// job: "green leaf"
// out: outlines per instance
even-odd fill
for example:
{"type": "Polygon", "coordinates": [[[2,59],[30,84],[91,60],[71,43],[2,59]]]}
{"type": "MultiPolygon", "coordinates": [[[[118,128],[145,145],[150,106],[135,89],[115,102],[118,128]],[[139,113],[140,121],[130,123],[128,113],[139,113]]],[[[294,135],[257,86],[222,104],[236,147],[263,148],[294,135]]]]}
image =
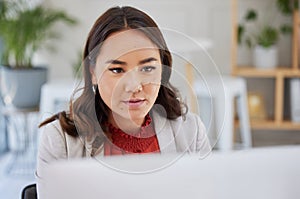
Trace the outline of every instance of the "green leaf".
{"type": "Polygon", "coordinates": [[[28,10],[20,9],[20,7],[15,4],[11,3],[10,4],[6,1],[0,0],[1,5],[0,10],[0,37],[5,41],[5,47],[3,55],[3,61],[8,62],[9,58],[14,58],[14,62],[16,63],[16,67],[31,67],[33,63],[31,63],[33,54],[44,45],[47,40],[55,39],[59,38],[59,32],[53,30],[53,27],[56,23],[61,22],[67,25],[72,25],[76,24],[76,20],[68,15],[62,11],[56,10],[46,9],[41,6],[38,6],[32,9],[28,10]],[[14,17],[7,16],[8,11],[10,13],[14,12],[14,17]]]}
{"type": "Polygon", "coordinates": [[[250,22],[251,21],[255,21],[257,18],[257,14],[255,10],[251,9],[249,10],[248,10],[245,16],[245,20],[250,22]]]}
{"type": "Polygon", "coordinates": [[[252,46],[252,41],[250,37],[247,37],[245,40],[245,42],[248,48],[252,48],[253,44],[252,46]]]}
{"type": "Polygon", "coordinates": [[[238,27],[238,33],[237,37],[238,39],[238,43],[241,44],[242,42],[242,38],[244,34],[245,30],[244,26],[240,25],[238,27]]]}
{"type": "Polygon", "coordinates": [[[291,34],[293,30],[292,26],[288,24],[284,24],[280,26],[280,32],[284,35],[291,34]]]}
{"type": "Polygon", "coordinates": [[[267,48],[277,43],[279,38],[278,30],[276,28],[269,26],[265,26],[260,32],[257,36],[257,44],[261,45],[262,46],[267,48]]]}
{"type": "Polygon", "coordinates": [[[287,15],[291,15],[293,11],[293,9],[297,9],[298,7],[298,0],[277,0],[276,3],[278,10],[282,12],[283,14],[287,15]]]}

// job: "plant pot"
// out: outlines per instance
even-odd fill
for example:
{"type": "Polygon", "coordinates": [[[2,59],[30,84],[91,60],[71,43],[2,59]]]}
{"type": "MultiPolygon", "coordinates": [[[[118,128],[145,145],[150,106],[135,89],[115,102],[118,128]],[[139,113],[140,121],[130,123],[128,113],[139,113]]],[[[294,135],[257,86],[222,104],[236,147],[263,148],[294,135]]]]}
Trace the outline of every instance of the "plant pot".
{"type": "Polygon", "coordinates": [[[39,106],[40,98],[41,87],[47,80],[47,76],[48,70],[44,67],[36,67],[28,69],[28,68],[15,69],[3,66],[1,68],[1,96],[5,104],[12,105],[17,108],[31,108],[39,106]]]}
{"type": "Polygon", "coordinates": [[[256,46],[254,49],[254,54],[253,52],[254,60],[254,65],[255,67],[265,69],[269,69],[277,67],[278,63],[278,50],[276,46],[272,46],[268,48],[267,48],[260,46],[256,46]]]}

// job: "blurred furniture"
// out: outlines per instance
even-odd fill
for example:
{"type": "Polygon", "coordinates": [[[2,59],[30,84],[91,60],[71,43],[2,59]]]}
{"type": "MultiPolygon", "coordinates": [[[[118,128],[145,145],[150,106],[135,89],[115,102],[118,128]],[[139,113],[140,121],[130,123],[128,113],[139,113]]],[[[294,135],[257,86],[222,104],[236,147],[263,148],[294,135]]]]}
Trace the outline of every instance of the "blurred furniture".
{"type": "Polygon", "coordinates": [[[37,199],[37,195],[36,184],[30,184],[23,188],[21,195],[21,199],[37,199]]]}
{"type": "MultiPolygon", "coordinates": [[[[210,38],[189,37],[182,33],[174,31],[165,31],[164,34],[169,50],[172,54],[174,60],[175,55],[185,62],[185,66],[184,71],[181,72],[185,75],[182,76],[186,82],[182,82],[186,87],[186,83],[189,83],[188,88],[184,88],[188,93],[188,97],[189,107],[192,112],[197,112],[197,99],[194,93],[193,89],[191,85],[194,80],[194,67],[191,62],[193,52],[198,54],[202,53],[206,55],[207,50],[211,49],[213,47],[213,43],[210,38]]],[[[174,65],[172,71],[173,76],[182,71],[174,71],[174,65]]]]}
{"type": "Polygon", "coordinates": [[[234,126],[235,122],[235,99],[237,100],[236,107],[237,112],[240,120],[240,129],[242,145],[243,148],[248,148],[252,146],[252,141],[250,125],[249,120],[249,115],[247,101],[247,92],[246,81],[242,78],[227,76],[221,75],[223,76],[217,76],[207,77],[203,80],[198,80],[194,82],[194,88],[196,93],[198,97],[210,98],[212,106],[211,111],[212,115],[211,119],[215,118],[216,124],[216,131],[215,131],[217,139],[218,139],[217,146],[219,150],[225,151],[234,149],[234,134],[235,130],[234,126]]]}
{"type": "Polygon", "coordinates": [[[290,89],[290,98],[291,107],[290,105],[291,111],[291,120],[294,122],[300,122],[300,102],[299,104],[300,98],[300,78],[292,78],[289,83],[290,89]]]}
{"type": "Polygon", "coordinates": [[[272,116],[266,120],[251,121],[251,128],[254,130],[300,130],[300,123],[296,123],[287,118],[284,118],[284,109],[286,108],[284,105],[284,97],[286,96],[285,83],[285,79],[296,78],[294,77],[300,78],[300,70],[298,65],[299,59],[299,51],[298,53],[299,45],[299,34],[300,19],[298,10],[294,10],[293,21],[293,35],[292,42],[293,46],[292,51],[292,67],[281,67],[279,66],[274,69],[260,70],[252,66],[237,66],[237,50],[238,42],[237,38],[238,32],[238,24],[237,19],[239,19],[237,9],[238,5],[238,0],[231,0],[232,8],[232,45],[231,49],[232,55],[232,75],[239,76],[248,78],[265,79],[275,79],[274,110],[274,116],[272,116]]]}
{"type": "MultiPolygon", "coordinates": [[[[215,117],[217,129],[216,133],[218,141],[218,148],[223,151],[228,150],[232,150],[234,147],[234,102],[236,98],[238,102],[237,105],[238,114],[241,119],[241,135],[243,148],[247,148],[252,146],[252,141],[249,123],[246,83],[244,79],[227,76],[215,76],[207,77],[208,73],[203,75],[203,71],[201,70],[199,76],[206,76],[202,78],[207,82],[201,83],[196,76],[195,72],[199,69],[191,64],[191,54],[196,52],[197,53],[205,52],[213,46],[212,42],[208,39],[194,38],[190,38],[180,34],[171,32],[167,33],[166,40],[170,50],[173,54],[179,56],[186,61],[185,70],[185,74],[188,84],[188,91],[189,107],[191,111],[197,113],[197,96],[209,98],[214,101],[213,108],[216,109],[212,111],[215,117]],[[208,85],[209,90],[206,89],[208,85]],[[219,82],[219,85],[215,84],[219,82]]],[[[219,74],[219,72],[216,67],[215,70],[211,70],[210,73],[219,74]]],[[[200,111],[200,116],[204,117],[209,113],[200,111]]]]}
{"type": "Polygon", "coordinates": [[[5,122],[5,118],[3,114],[2,115],[2,111],[4,107],[4,106],[2,102],[1,97],[0,98],[0,114],[1,112],[0,117],[0,154],[4,153],[8,151],[8,137],[7,126],[5,122]]]}
{"type": "Polygon", "coordinates": [[[37,132],[37,127],[38,107],[22,109],[19,109],[12,106],[7,105],[2,109],[2,113],[5,119],[9,134],[8,133],[9,138],[8,141],[15,141],[15,150],[11,146],[10,150],[12,151],[13,155],[10,161],[6,167],[6,173],[13,175],[33,175],[35,170],[36,162],[36,154],[37,148],[36,144],[37,132]]]}
{"type": "Polygon", "coordinates": [[[76,81],[74,80],[58,80],[50,82],[49,82],[43,85],[41,91],[40,112],[41,120],[43,120],[55,114],[60,111],[62,111],[68,109],[68,104],[70,100],[75,89],[76,81]]]}
{"type": "Polygon", "coordinates": [[[266,120],[267,118],[265,103],[265,101],[261,93],[252,92],[248,92],[248,104],[249,114],[250,120],[266,120]]]}

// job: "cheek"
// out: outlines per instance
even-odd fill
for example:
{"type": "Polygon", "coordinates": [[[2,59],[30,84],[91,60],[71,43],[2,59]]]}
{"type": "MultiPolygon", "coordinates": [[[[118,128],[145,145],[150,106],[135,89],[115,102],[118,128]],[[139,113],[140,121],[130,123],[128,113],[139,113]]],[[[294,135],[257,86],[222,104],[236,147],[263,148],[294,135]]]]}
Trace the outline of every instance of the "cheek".
{"type": "Polygon", "coordinates": [[[115,98],[114,95],[116,88],[115,90],[116,84],[117,83],[109,78],[106,78],[104,75],[98,82],[98,86],[100,95],[103,100],[107,106],[111,108],[113,103],[112,99],[115,98]]]}
{"type": "Polygon", "coordinates": [[[148,85],[144,85],[144,91],[147,96],[149,96],[149,100],[150,98],[152,102],[155,102],[156,98],[157,98],[160,87],[160,85],[158,84],[146,84],[148,85]]]}

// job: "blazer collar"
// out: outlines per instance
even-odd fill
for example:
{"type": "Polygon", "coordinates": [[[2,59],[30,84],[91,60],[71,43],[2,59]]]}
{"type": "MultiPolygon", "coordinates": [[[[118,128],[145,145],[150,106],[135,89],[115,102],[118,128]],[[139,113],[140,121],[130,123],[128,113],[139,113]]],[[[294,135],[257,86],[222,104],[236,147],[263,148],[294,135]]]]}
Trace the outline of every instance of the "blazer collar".
{"type": "MultiPolygon", "coordinates": [[[[153,110],[150,113],[154,127],[158,141],[160,149],[161,154],[171,153],[175,153],[177,151],[175,139],[175,133],[174,133],[170,122],[167,118],[160,115],[158,111],[160,110],[151,109],[153,110]]],[[[90,156],[91,154],[92,146],[92,142],[87,142],[87,140],[86,139],[84,144],[85,146],[85,155],[83,156],[90,156]]],[[[102,151],[98,154],[95,156],[104,156],[103,150],[100,150],[102,151]]]]}
{"type": "Polygon", "coordinates": [[[151,112],[152,119],[153,121],[154,127],[157,137],[160,149],[161,154],[170,153],[174,153],[177,151],[176,148],[175,138],[173,130],[169,120],[165,117],[161,116],[158,112],[158,111],[153,109],[151,112]]]}

